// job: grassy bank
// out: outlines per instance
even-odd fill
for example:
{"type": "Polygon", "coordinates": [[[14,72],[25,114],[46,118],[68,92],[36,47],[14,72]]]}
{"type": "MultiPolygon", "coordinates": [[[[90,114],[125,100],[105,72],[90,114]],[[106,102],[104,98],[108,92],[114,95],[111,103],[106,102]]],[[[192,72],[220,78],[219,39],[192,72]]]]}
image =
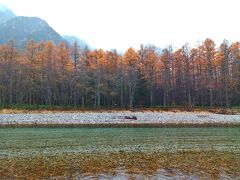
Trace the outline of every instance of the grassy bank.
{"type": "Polygon", "coordinates": [[[227,108],[220,107],[216,107],[210,108],[206,106],[204,107],[200,106],[192,107],[177,106],[171,107],[156,106],[152,107],[137,107],[129,109],[130,108],[109,107],[103,107],[99,108],[89,107],[69,106],[61,106],[39,105],[32,105],[24,104],[22,105],[14,105],[6,107],[2,106],[0,106],[0,114],[25,113],[44,113],[65,112],[106,112],[125,111],[140,112],[144,111],[163,112],[206,112],[220,114],[230,114],[228,115],[240,114],[240,106],[227,108]]]}

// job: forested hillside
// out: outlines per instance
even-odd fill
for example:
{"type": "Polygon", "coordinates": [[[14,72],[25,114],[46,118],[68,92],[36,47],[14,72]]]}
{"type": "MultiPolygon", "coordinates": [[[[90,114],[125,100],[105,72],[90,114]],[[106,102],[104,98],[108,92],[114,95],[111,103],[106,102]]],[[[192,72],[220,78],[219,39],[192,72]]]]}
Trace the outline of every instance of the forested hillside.
{"type": "Polygon", "coordinates": [[[14,40],[15,42],[15,46],[20,49],[24,47],[27,43],[28,41],[32,39],[36,41],[36,42],[47,41],[51,41],[55,43],[56,45],[65,40],[54,30],[54,29],[49,26],[47,22],[37,17],[31,17],[17,16],[10,19],[4,23],[0,25],[0,45],[5,44],[10,40],[14,40]]]}
{"type": "Polygon", "coordinates": [[[34,41],[28,42],[24,50],[17,50],[13,41],[5,45],[0,45],[0,102],[1,106],[7,106],[19,104],[64,105],[87,107],[110,107],[171,106],[177,105],[188,106],[240,106],[240,42],[230,44],[225,40],[218,48],[212,39],[206,39],[202,44],[195,48],[191,48],[187,44],[174,51],[169,47],[160,51],[155,46],[141,46],[139,50],[135,50],[131,47],[122,55],[116,51],[92,50],[86,48],[82,51],[76,42],[70,48],[63,43],[56,45],[50,42],[35,43],[34,41]]]}

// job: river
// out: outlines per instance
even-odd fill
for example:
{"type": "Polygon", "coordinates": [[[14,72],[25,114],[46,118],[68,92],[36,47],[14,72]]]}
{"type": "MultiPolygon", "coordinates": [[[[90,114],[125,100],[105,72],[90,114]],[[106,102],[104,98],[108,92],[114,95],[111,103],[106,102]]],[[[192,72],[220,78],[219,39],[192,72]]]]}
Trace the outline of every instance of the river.
{"type": "Polygon", "coordinates": [[[181,179],[236,179],[240,177],[240,128],[214,128],[209,128],[0,128],[0,177],[5,178],[34,178],[52,179],[56,178],[85,179],[164,179],[170,178],[181,179]]]}

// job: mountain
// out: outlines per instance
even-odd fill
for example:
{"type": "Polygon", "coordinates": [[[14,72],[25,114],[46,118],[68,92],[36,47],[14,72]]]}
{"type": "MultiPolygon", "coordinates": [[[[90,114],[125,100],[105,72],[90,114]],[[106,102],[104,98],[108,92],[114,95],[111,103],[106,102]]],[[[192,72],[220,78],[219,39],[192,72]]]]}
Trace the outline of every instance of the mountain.
{"type": "Polygon", "coordinates": [[[10,9],[5,6],[0,4],[0,24],[4,23],[10,19],[16,16],[10,9]]]}
{"type": "Polygon", "coordinates": [[[76,41],[80,49],[85,49],[83,48],[87,47],[91,49],[91,46],[90,48],[86,41],[83,40],[78,38],[78,37],[71,35],[63,35],[62,37],[71,45],[73,45],[76,41]]]}
{"type": "Polygon", "coordinates": [[[31,17],[17,16],[13,18],[2,24],[0,24],[0,44],[5,44],[10,40],[14,40],[18,48],[24,46],[27,41],[32,40],[37,41],[35,42],[46,41],[51,41],[56,44],[58,44],[64,40],[54,29],[49,26],[47,22],[37,17],[31,17]]]}
{"type": "Polygon", "coordinates": [[[53,28],[49,26],[47,22],[37,17],[32,17],[16,16],[10,9],[3,5],[0,5],[0,44],[5,44],[10,40],[14,40],[17,47],[20,48],[24,47],[27,41],[32,40],[36,42],[45,41],[51,41],[56,45],[60,43],[60,42],[64,42],[69,45],[74,43],[76,41],[81,49],[83,49],[87,46],[89,47],[87,43],[83,40],[82,40],[75,36],[70,35],[60,36],[53,28]]]}

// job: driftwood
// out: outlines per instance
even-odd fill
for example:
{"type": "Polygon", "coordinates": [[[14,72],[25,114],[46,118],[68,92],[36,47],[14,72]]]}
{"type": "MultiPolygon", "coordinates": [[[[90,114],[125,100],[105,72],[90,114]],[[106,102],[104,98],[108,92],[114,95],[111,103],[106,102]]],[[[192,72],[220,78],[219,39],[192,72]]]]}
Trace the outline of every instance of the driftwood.
{"type": "Polygon", "coordinates": [[[137,120],[137,117],[135,116],[124,116],[125,119],[128,119],[137,120]]]}
{"type": "Polygon", "coordinates": [[[134,116],[117,116],[112,119],[120,119],[133,120],[137,120],[137,117],[133,115],[134,116]]]}

